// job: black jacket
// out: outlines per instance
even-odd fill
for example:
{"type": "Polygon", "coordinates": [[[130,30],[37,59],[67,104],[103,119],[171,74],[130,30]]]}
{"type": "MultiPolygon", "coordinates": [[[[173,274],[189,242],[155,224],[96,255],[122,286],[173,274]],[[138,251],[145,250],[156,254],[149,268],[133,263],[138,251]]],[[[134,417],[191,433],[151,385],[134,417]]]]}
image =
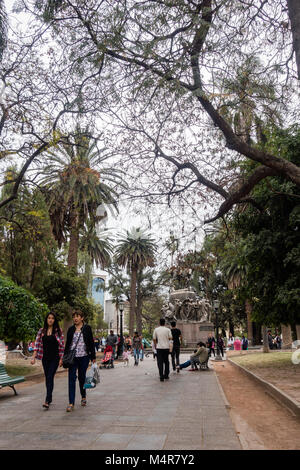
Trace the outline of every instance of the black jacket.
{"type": "MultiPolygon", "coordinates": [[[[87,353],[91,360],[92,360],[96,359],[95,348],[93,336],[91,327],[87,324],[84,324],[82,328],[82,333],[83,337],[86,347],[87,353]]],[[[75,324],[68,329],[67,335],[67,339],[65,349],[65,353],[68,352],[72,344],[72,342],[75,330],[75,324]]]]}

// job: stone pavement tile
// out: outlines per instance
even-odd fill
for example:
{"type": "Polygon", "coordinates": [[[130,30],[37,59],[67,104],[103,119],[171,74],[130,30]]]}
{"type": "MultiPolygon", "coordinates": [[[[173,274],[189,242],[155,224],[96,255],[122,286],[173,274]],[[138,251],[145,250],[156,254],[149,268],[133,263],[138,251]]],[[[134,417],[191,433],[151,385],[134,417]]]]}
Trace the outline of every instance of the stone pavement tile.
{"type": "Polygon", "coordinates": [[[118,423],[125,424],[140,425],[145,423],[146,417],[147,416],[135,415],[131,416],[124,415],[126,416],[120,416],[117,421],[118,423]]]}
{"type": "Polygon", "coordinates": [[[166,440],[165,444],[163,448],[165,450],[205,450],[205,444],[203,443],[196,443],[191,441],[177,441],[169,440],[170,439],[166,440]]]}
{"type": "Polygon", "coordinates": [[[115,424],[119,421],[120,417],[119,415],[103,414],[100,412],[99,414],[95,414],[90,417],[90,424],[103,424],[107,423],[111,425],[111,424],[115,424]]]}
{"type": "Polygon", "coordinates": [[[133,438],[134,434],[133,432],[125,434],[121,433],[116,433],[106,432],[108,433],[104,433],[92,443],[90,448],[107,449],[125,449],[131,439],[133,438]]]}
{"type": "Polygon", "coordinates": [[[174,419],[172,415],[165,414],[161,413],[157,414],[151,414],[153,415],[146,418],[146,423],[149,424],[157,424],[161,423],[162,424],[167,423],[171,423],[173,420],[174,419]]]}
{"type": "Polygon", "coordinates": [[[19,433],[8,440],[6,446],[3,446],[3,441],[0,437],[0,448],[4,448],[12,450],[28,450],[32,449],[34,450],[38,449],[45,450],[45,449],[52,450],[56,448],[63,449],[78,448],[76,449],[84,448],[84,446],[89,445],[96,440],[97,436],[93,433],[69,433],[67,440],[65,434],[57,433],[57,429],[56,432],[28,432],[23,434],[19,433]]]}
{"type": "Polygon", "coordinates": [[[126,436],[128,434],[134,434],[139,426],[142,424],[122,423],[116,423],[118,424],[111,425],[109,428],[109,434],[118,434],[126,436]]]}
{"type": "Polygon", "coordinates": [[[240,450],[241,449],[241,445],[239,440],[237,436],[228,436],[225,434],[221,435],[216,433],[216,434],[212,436],[208,436],[204,434],[204,444],[205,448],[210,449],[224,449],[226,448],[235,450],[239,449],[240,450]]]}
{"type": "MultiPolygon", "coordinates": [[[[193,450],[207,450],[203,447],[200,447],[196,445],[190,444],[182,445],[184,444],[174,444],[167,442],[164,447],[163,450],[172,450],[176,451],[193,450]]],[[[176,454],[176,452],[173,453],[176,454]]]]}
{"type": "Polygon", "coordinates": [[[242,450],[241,446],[236,444],[230,443],[226,444],[220,444],[215,442],[210,444],[205,444],[204,447],[205,450],[242,450]]]}
{"type": "Polygon", "coordinates": [[[164,444],[167,436],[166,434],[143,434],[139,431],[130,441],[125,450],[160,450],[164,448],[164,444]]]}
{"type": "Polygon", "coordinates": [[[168,424],[163,424],[155,425],[157,424],[151,425],[153,424],[148,425],[148,424],[145,426],[138,426],[138,429],[137,427],[135,433],[140,433],[143,435],[151,435],[164,434],[168,434],[170,427],[170,425],[168,424]]]}

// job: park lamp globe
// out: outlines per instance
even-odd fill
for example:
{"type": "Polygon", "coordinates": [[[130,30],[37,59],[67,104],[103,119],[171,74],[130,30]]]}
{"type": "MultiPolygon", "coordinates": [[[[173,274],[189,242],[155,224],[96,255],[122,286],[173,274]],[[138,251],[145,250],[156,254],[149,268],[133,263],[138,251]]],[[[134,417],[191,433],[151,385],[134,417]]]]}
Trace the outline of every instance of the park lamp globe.
{"type": "Polygon", "coordinates": [[[220,304],[219,300],[214,300],[213,302],[213,306],[215,310],[218,310],[220,304]]]}
{"type": "Polygon", "coordinates": [[[123,312],[124,310],[124,301],[121,299],[118,304],[120,312],[123,312]]]}

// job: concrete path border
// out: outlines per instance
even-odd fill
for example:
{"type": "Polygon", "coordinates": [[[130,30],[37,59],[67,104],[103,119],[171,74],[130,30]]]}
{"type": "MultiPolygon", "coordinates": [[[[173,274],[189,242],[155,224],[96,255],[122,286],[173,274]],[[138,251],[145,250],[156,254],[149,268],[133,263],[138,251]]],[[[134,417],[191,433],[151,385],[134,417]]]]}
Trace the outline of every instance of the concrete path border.
{"type": "Polygon", "coordinates": [[[253,380],[255,381],[265,388],[267,393],[268,393],[281,404],[288,408],[294,415],[300,418],[300,406],[298,402],[276,387],[270,383],[266,381],[247,369],[235,362],[230,359],[227,359],[228,361],[247,375],[253,380]]]}

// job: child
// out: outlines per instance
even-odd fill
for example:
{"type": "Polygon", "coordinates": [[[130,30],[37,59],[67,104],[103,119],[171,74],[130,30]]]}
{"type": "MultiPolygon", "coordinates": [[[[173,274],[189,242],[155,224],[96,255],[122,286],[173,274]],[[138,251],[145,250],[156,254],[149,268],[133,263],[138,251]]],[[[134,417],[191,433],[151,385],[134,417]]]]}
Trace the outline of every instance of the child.
{"type": "Polygon", "coordinates": [[[129,361],[131,354],[132,353],[128,350],[126,350],[123,352],[123,356],[124,366],[128,366],[129,365],[129,361]]]}

